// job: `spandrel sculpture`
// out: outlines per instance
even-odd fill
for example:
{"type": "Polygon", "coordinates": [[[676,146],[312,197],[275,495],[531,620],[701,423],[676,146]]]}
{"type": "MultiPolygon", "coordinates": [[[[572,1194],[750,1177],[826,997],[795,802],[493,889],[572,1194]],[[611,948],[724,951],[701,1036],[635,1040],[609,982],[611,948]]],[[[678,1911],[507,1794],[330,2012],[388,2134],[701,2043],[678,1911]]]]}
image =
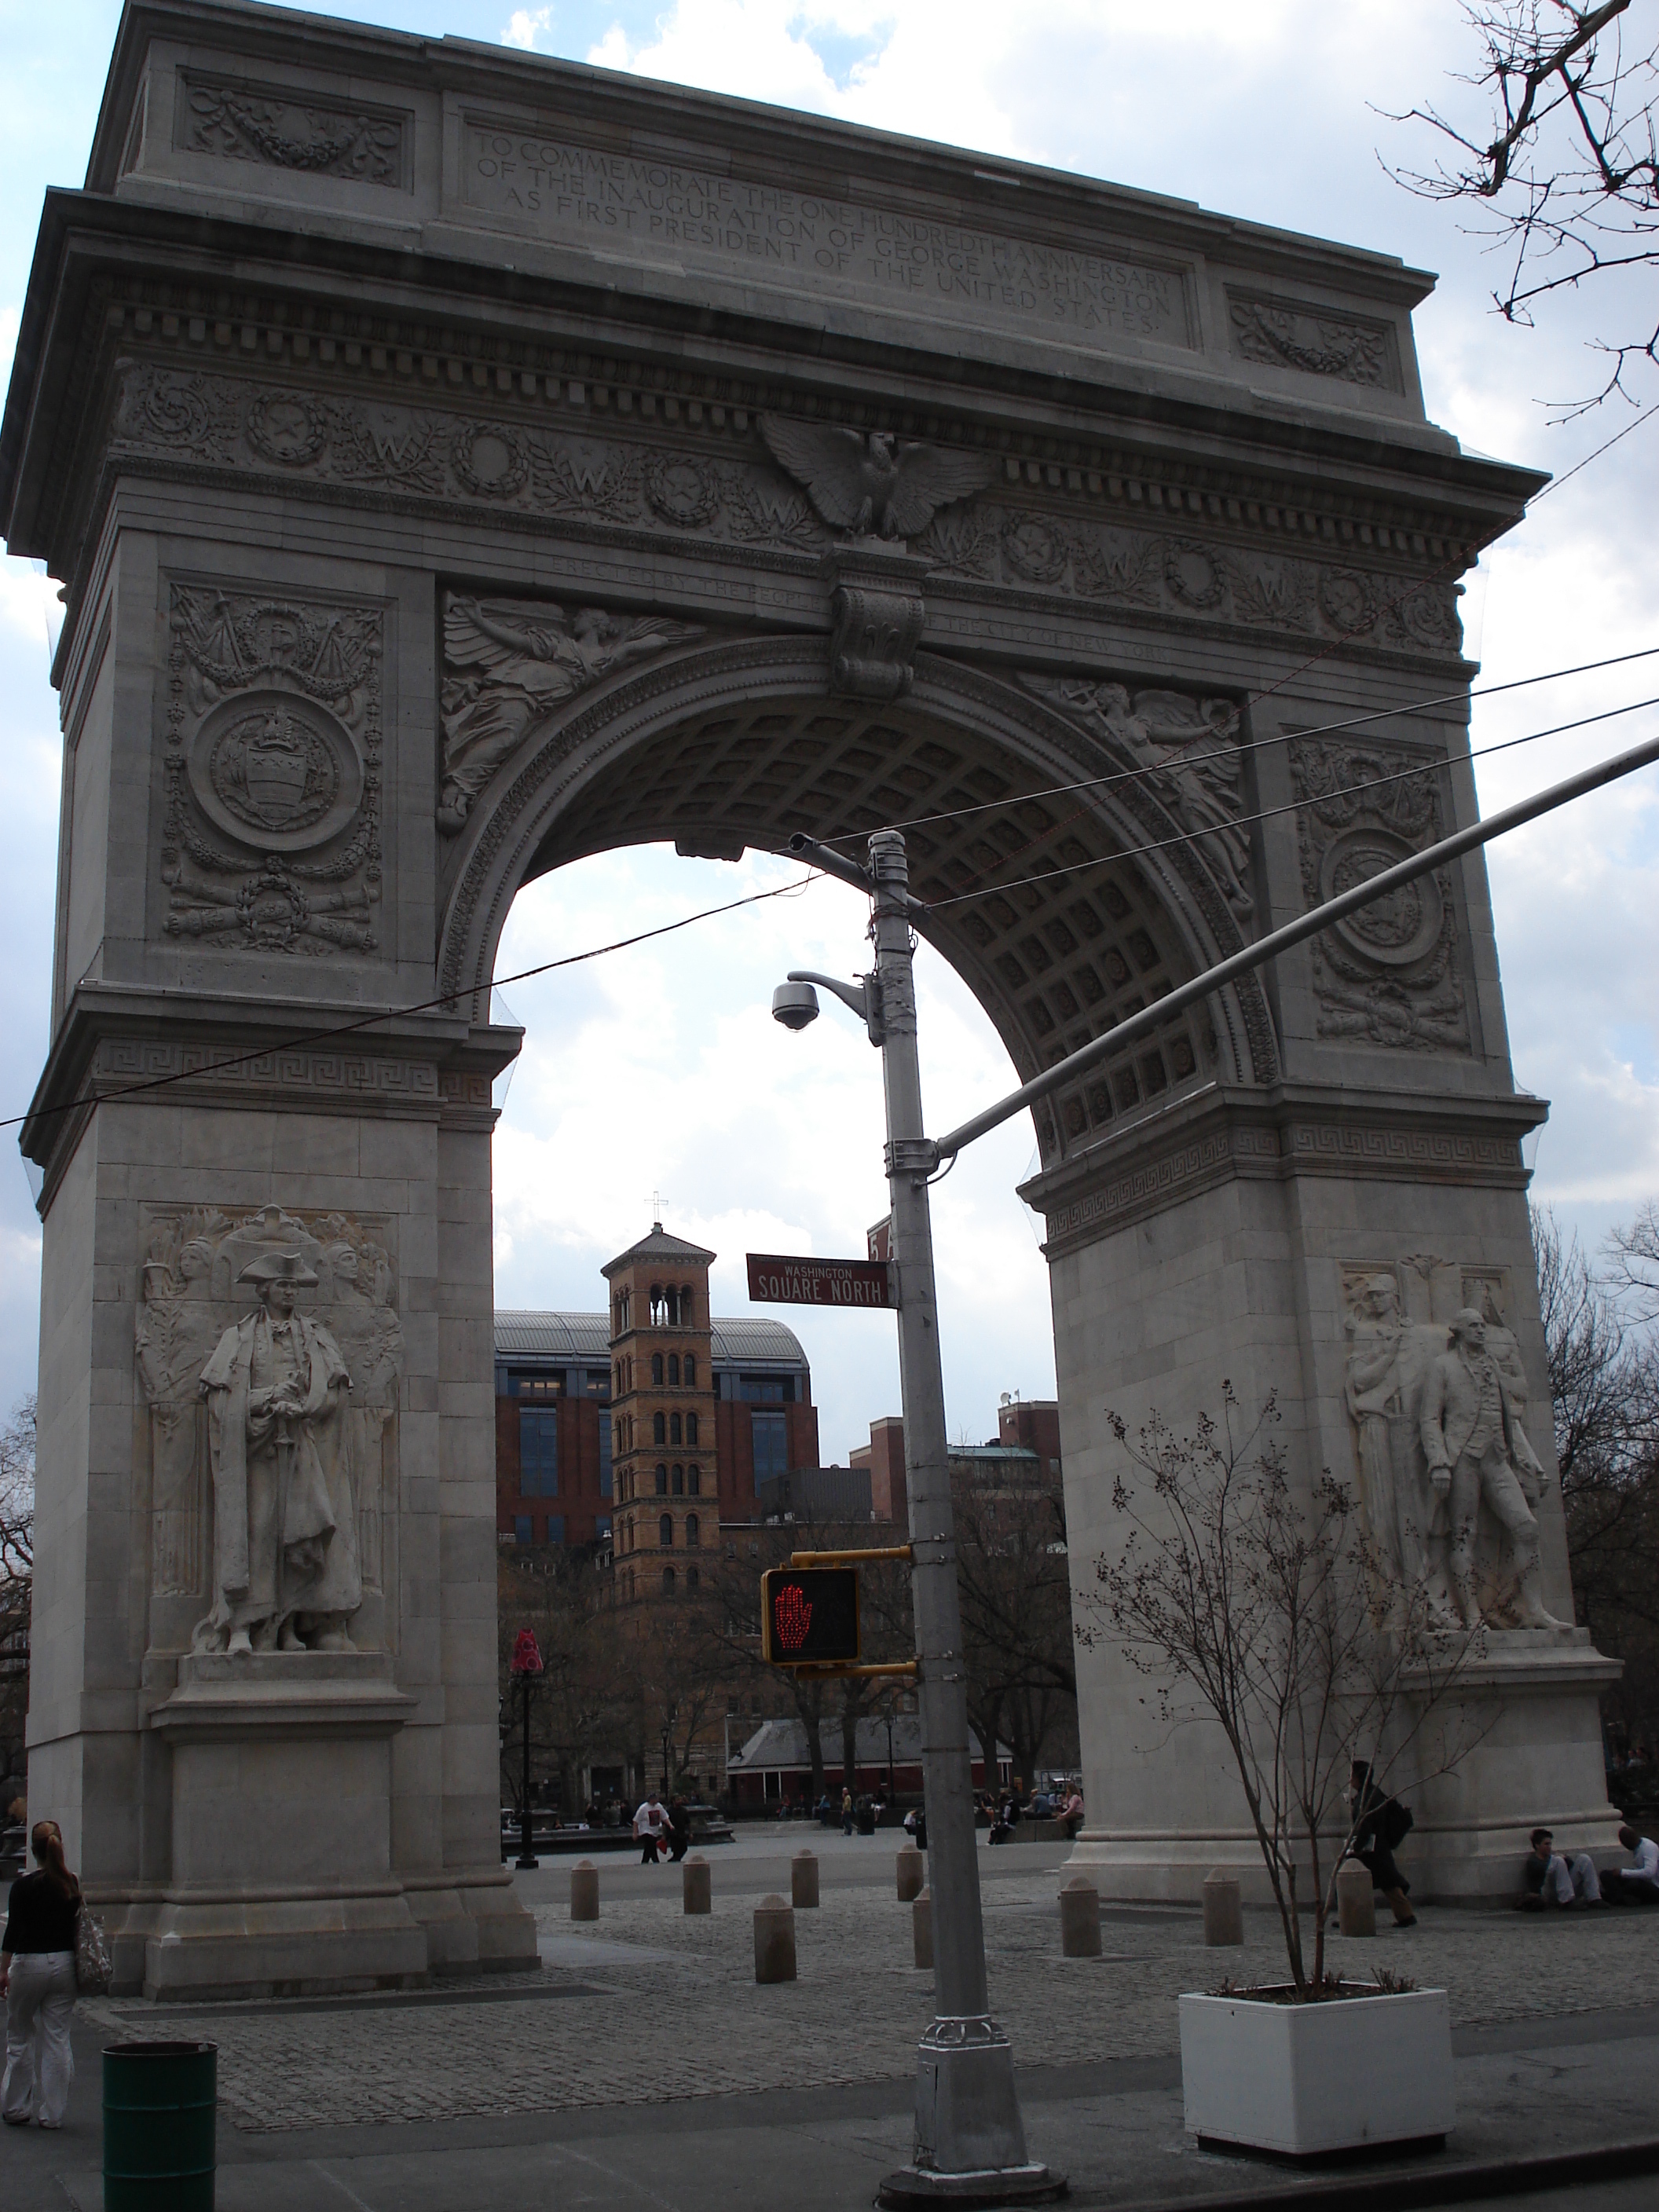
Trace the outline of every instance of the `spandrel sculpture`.
{"type": "Polygon", "coordinates": [[[224,1332],[200,1379],[207,1400],[215,1514],[213,1608],[195,1630],[194,1645],[199,1651],[346,1650],[353,1648],[346,1626],[362,1601],[348,1423],[351,1381],[337,1346],[327,1328],[297,1310],[297,1293],[319,1280],[301,1251],[265,1252],[240,1269],[236,1280],[255,1287],[258,1308],[224,1332]]]}

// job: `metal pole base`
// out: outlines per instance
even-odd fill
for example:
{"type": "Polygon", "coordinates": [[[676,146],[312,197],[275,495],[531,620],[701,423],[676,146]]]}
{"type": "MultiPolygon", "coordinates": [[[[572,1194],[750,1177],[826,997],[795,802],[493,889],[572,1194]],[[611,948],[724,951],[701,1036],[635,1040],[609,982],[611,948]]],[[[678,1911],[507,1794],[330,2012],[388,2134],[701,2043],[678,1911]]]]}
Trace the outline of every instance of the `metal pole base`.
{"type": "Polygon", "coordinates": [[[1066,2179],[1028,2158],[1014,2081],[1011,2046],[1000,2025],[987,2016],[935,2019],[918,2049],[914,2160],[882,2181],[877,2202],[890,2209],[937,2204],[988,2207],[1051,2202],[1066,2194],[1066,2179]]]}
{"type": "Polygon", "coordinates": [[[515,1870],[535,1870],[538,1869],[539,1861],[533,1856],[520,1855],[514,1862],[515,1870]]]}

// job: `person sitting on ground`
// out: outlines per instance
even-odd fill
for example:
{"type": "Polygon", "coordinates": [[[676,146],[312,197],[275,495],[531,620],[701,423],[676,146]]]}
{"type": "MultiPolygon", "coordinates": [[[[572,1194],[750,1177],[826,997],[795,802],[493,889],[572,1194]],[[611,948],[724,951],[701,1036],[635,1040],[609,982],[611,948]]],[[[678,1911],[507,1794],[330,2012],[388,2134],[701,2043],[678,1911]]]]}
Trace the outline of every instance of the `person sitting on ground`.
{"type": "Polygon", "coordinates": [[[76,1966],[78,1915],[82,1902],[80,1883],[67,1867],[58,1824],[48,1820],[35,1823],[29,1838],[37,1871],[21,1876],[11,1887],[3,1940],[0,1944],[0,1994],[5,1997],[7,2018],[3,2080],[0,2083],[0,2109],[8,2125],[24,2126],[33,2118],[44,2130],[61,2127],[74,2070],[70,2034],[76,1994],[76,1966]]]}
{"type": "Polygon", "coordinates": [[[1523,1866],[1523,1891],[1517,1903],[1518,1910],[1540,1911],[1553,1907],[1570,1910],[1577,1904],[1599,1906],[1604,1902],[1595,1867],[1588,1852],[1579,1852],[1571,1860],[1554,1852],[1551,1831],[1536,1827],[1529,1837],[1531,1848],[1523,1866]]]}
{"type": "Polygon", "coordinates": [[[1413,1824],[1409,1811],[1376,1786],[1370,1765],[1358,1760],[1352,1762],[1350,1793],[1354,1824],[1349,1850],[1371,1874],[1374,1888],[1384,1893],[1398,1926],[1414,1926],[1417,1918],[1409,1903],[1409,1887],[1392,1854],[1413,1824]]]}
{"type": "Polygon", "coordinates": [[[1617,1831],[1620,1844],[1633,1856],[1633,1865],[1612,1870],[1607,1878],[1605,1893],[1609,1899],[1636,1904],[1659,1904],[1659,1844],[1626,1824],[1617,1831]]]}

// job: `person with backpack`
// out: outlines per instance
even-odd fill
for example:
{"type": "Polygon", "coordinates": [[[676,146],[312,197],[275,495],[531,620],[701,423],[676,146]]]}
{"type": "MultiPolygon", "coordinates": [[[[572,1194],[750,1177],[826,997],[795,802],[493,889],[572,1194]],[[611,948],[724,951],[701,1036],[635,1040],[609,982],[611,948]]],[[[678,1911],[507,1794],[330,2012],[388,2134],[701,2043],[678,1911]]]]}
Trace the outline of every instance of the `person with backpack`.
{"type": "Polygon", "coordinates": [[[13,1883],[0,1958],[0,1985],[7,2007],[6,2055],[0,2105],[7,2125],[23,2126],[32,2118],[44,2129],[61,2128],[74,2071],[70,2033],[76,1993],[77,1922],[82,1903],[80,1883],[66,1866],[60,1830],[54,1820],[39,1820],[31,1830],[30,1846],[38,1868],[13,1883]]]}
{"type": "Polygon", "coordinates": [[[1409,1887],[1392,1856],[1413,1825],[1412,1813],[1395,1798],[1385,1795],[1375,1782],[1370,1765],[1357,1760],[1352,1763],[1350,1791],[1353,1824],[1348,1851],[1370,1872],[1374,1887],[1384,1894],[1397,1924],[1405,1928],[1416,1924],[1416,1917],[1409,1902],[1409,1887]]]}

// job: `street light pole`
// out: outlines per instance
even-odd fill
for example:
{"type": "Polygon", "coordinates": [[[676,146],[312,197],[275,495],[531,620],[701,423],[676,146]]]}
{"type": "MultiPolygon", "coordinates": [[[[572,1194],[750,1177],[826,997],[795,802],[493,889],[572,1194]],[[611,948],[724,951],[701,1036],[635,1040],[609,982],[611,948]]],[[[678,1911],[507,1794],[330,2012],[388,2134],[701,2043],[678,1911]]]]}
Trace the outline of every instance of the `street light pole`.
{"type": "Polygon", "coordinates": [[[899,1289],[898,1341],[913,1568],[912,1577],[935,1967],[935,2017],[919,2046],[914,2162],[883,2184],[884,2203],[1038,2201],[1064,2185],[1027,2155],[1007,2036],[989,2014],[969,1755],[966,1688],[928,1190],[935,1156],[924,1136],[906,847],[901,833],[884,830],[870,837],[878,1008],[882,1044],[887,1130],[886,1162],[899,1289]]]}

